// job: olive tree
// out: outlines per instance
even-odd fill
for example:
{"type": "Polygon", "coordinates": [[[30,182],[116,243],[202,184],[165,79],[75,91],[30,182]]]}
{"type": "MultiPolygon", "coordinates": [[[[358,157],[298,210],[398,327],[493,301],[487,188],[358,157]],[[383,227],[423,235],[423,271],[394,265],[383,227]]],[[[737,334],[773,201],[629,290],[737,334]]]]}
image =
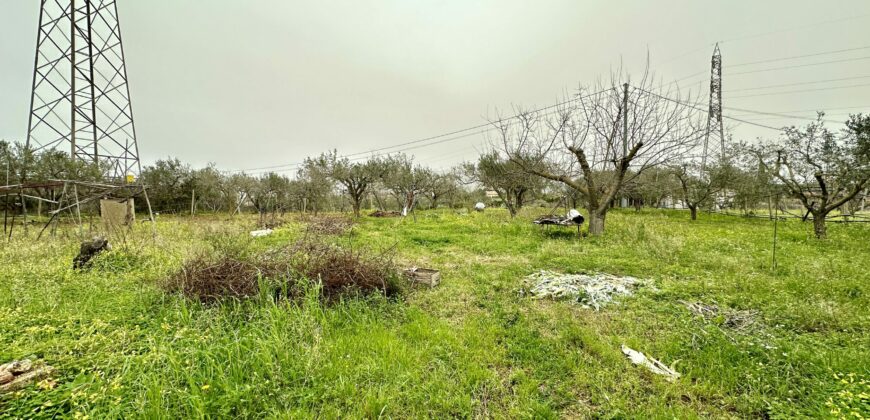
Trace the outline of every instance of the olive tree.
{"type": "Polygon", "coordinates": [[[336,151],[323,154],[317,158],[317,164],[325,169],[328,176],[341,185],[344,193],[350,199],[353,213],[355,217],[360,217],[360,211],[363,201],[376,181],[380,179],[385,169],[383,162],[378,157],[373,157],[363,162],[355,162],[346,157],[338,157],[336,151]]]}
{"type": "Polygon", "coordinates": [[[681,197],[686,206],[690,211],[690,220],[697,220],[698,209],[711,206],[716,195],[724,190],[728,185],[728,181],[731,177],[732,169],[730,165],[720,164],[711,167],[707,167],[702,170],[696,165],[687,163],[673,168],[673,174],[679,182],[681,197]]]}
{"type": "Polygon", "coordinates": [[[508,210],[511,218],[515,217],[526,201],[529,194],[542,188],[542,179],[525,171],[522,166],[512,160],[504,158],[494,151],[480,156],[477,163],[465,163],[465,172],[470,179],[495,192],[508,210]]]}
{"type": "Polygon", "coordinates": [[[382,175],[381,180],[384,186],[391,191],[402,209],[402,214],[406,215],[414,209],[419,195],[428,189],[434,178],[434,174],[431,170],[413,162],[413,158],[401,153],[392,155],[384,159],[384,171],[382,175]]]}

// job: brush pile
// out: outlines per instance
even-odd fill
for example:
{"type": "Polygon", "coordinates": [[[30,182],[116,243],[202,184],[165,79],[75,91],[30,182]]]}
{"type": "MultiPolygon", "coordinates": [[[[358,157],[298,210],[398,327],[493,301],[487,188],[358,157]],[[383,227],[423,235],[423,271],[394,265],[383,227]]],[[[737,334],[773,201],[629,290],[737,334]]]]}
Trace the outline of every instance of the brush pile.
{"type": "Polygon", "coordinates": [[[181,269],[168,279],[164,287],[171,293],[180,293],[189,298],[211,303],[226,299],[240,299],[257,296],[264,290],[271,290],[275,298],[290,299],[304,295],[305,285],[309,283],[319,284],[321,296],[327,301],[333,301],[342,296],[371,294],[380,294],[390,297],[401,293],[398,270],[389,258],[310,239],[306,239],[290,246],[262,253],[244,256],[221,254],[215,257],[200,256],[187,261],[181,269]]]}
{"type": "MultiPolygon", "coordinates": [[[[302,278],[321,283],[323,297],[330,299],[349,294],[365,294],[375,292],[390,297],[397,295],[401,292],[399,271],[391,259],[384,254],[376,255],[353,249],[316,241],[301,241],[282,253],[289,258],[289,271],[302,278]]],[[[280,254],[276,260],[282,259],[280,254]]]]}
{"type": "Polygon", "coordinates": [[[212,259],[205,256],[199,256],[186,262],[180,271],[171,277],[167,283],[167,289],[172,292],[179,292],[189,297],[194,297],[205,303],[209,303],[225,298],[243,298],[257,295],[259,291],[259,285],[258,281],[264,274],[260,267],[252,263],[225,256],[216,259],[212,259]]]}
{"type": "Polygon", "coordinates": [[[584,274],[562,274],[549,271],[542,271],[526,277],[524,286],[520,292],[521,296],[529,295],[538,298],[565,299],[576,301],[585,307],[597,310],[613,301],[615,296],[629,296],[633,294],[633,290],[648,282],[632,277],[621,277],[602,273],[590,275],[584,274]]]}
{"type": "Polygon", "coordinates": [[[341,235],[350,229],[353,225],[353,221],[348,218],[339,216],[322,216],[310,218],[307,222],[307,226],[306,231],[311,234],[328,235],[341,235]]]}

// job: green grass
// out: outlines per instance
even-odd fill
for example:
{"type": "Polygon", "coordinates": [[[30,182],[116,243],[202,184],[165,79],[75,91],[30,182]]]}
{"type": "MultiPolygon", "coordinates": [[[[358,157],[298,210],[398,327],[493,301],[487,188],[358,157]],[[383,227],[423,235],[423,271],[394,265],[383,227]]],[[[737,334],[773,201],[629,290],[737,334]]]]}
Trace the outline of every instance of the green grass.
{"type": "Polygon", "coordinates": [[[259,298],[207,307],[161,291],[160,283],[191,255],[236,247],[252,253],[295,240],[302,230],[293,224],[264,239],[244,239],[253,219],[228,221],[223,217],[161,219],[155,243],[146,224],[115,242],[115,250],[98,258],[90,272],[73,272],[70,265],[77,247],[74,239],[13,240],[0,246],[0,362],[34,354],[58,369],[53,380],[0,398],[0,417],[187,418],[212,417],[607,417],[816,417],[870,415],[870,224],[830,224],[828,241],[813,240],[810,225],[797,221],[779,222],[778,269],[771,270],[772,222],[703,214],[691,223],[687,213],[666,211],[613,212],[604,237],[576,239],[576,231],[543,231],[530,224],[531,212],[511,221],[503,210],[483,213],[421,212],[416,219],[364,219],[337,242],[394,253],[401,263],[442,269],[442,285],[433,289],[415,288],[398,301],[375,297],[320,305],[314,285],[305,299],[286,303],[259,298]],[[651,279],[655,285],[598,312],[565,302],[539,301],[517,296],[522,278],[540,268],[568,272],[597,271],[651,279]],[[721,307],[759,310],[759,327],[745,335],[692,315],[678,300],[714,302],[721,307]],[[674,366],[683,376],[673,384],[629,363],[619,350],[623,343],[674,366]]]}

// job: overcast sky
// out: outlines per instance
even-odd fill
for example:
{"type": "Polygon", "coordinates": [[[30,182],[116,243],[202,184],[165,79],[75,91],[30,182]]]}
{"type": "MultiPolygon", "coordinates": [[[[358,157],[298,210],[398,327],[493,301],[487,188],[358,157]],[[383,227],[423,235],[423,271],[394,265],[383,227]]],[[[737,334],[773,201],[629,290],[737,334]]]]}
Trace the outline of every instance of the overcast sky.
{"type": "MultiPolygon", "coordinates": [[[[544,106],[558,102],[565,92],[606,75],[622,61],[630,72],[641,72],[648,50],[655,73],[666,81],[707,71],[713,42],[722,41],[725,106],[812,117],[814,109],[829,110],[830,119],[843,120],[848,112],[870,112],[870,12],[868,0],[811,1],[807,0],[651,1],[523,1],[417,0],[413,1],[165,0],[118,0],[140,152],[144,165],[170,155],[199,166],[211,161],[228,170],[288,164],[333,148],[347,155],[478,125],[496,109],[510,109],[511,105],[544,106]],[[848,49],[848,51],[727,69],[730,65],[848,49]],[[782,69],[728,76],[732,73],[768,68],[782,69]]],[[[0,139],[24,141],[26,134],[39,1],[4,0],[0,21],[0,139]]],[[[477,155],[483,141],[481,135],[407,151],[437,169],[477,155]]],[[[800,124],[804,121],[730,110],[726,114],[768,125],[800,124]]],[[[770,130],[731,122],[737,138],[771,135],[770,130]]],[[[687,79],[680,85],[697,87],[707,83],[705,74],[687,79]]]]}

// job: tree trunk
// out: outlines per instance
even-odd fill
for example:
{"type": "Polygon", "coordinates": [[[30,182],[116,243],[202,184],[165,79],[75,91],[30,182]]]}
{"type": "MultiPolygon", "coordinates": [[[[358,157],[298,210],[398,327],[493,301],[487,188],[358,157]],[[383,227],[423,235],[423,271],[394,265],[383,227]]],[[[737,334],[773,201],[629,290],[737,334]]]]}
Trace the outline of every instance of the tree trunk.
{"type": "Polygon", "coordinates": [[[589,234],[595,236],[599,236],[604,233],[606,212],[589,211],[589,234]]]}
{"type": "Polygon", "coordinates": [[[821,213],[813,214],[813,218],[814,232],[817,239],[826,239],[826,215],[821,213]]]}
{"type": "Polygon", "coordinates": [[[690,205],[688,206],[690,210],[691,220],[697,220],[697,206],[690,205]]]}
{"type": "Polygon", "coordinates": [[[355,199],[353,202],[352,206],[353,212],[355,217],[358,218],[360,217],[361,197],[359,200],[355,199]]]}

